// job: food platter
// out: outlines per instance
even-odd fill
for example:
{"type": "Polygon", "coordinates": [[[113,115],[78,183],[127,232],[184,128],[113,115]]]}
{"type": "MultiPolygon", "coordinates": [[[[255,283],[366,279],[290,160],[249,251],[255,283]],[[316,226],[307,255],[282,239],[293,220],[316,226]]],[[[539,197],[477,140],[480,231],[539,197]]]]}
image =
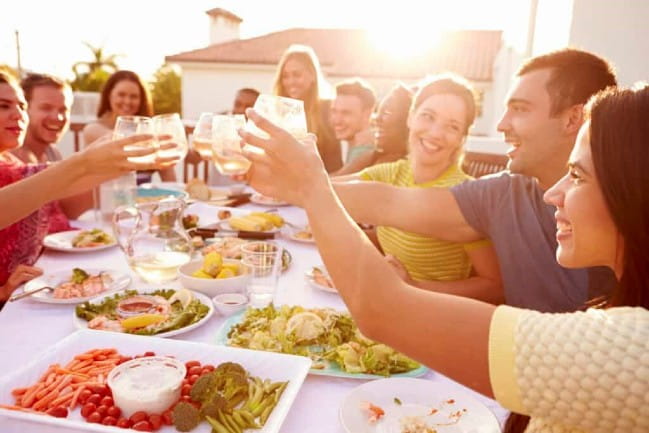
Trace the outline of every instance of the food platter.
{"type": "Polygon", "coordinates": [[[84,247],[77,247],[73,246],[73,241],[76,237],[89,230],[70,230],[51,234],[46,236],[43,241],[44,246],[50,249],[63,252],[85,253],[98,251],[113,247],[117,245],[116,241],[111,237],[111,242],[99,245],[84,247]]]}

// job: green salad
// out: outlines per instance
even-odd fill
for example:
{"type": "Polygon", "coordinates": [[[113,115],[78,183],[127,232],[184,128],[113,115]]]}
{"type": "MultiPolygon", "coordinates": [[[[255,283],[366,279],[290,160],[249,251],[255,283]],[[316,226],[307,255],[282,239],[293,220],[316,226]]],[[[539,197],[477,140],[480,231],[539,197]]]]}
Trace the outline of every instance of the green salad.
{"type": "MultiPolygon", "coordinates": [[[[88,327],[92,329],[109,330],[141,335],[153,335],[171,331],[186,327],[203,319],[209,313],[209,308],[200,301],[192,296],[179,298],[175,289],[161,289],[145,294],[141,294],[134,290],[130,290],[107,297],[100,303],[85,302],[76,306],[76,316],[88,321],[88,327]]],[[[184,293],[189,291],[183,289],[184,293]]]]}
{"type": "Polygon", "coordinates": [[[279,308],[270,305],[262,309],[248,308],[241,322],[233,326],[228,333],[228,345],[237,347],[307,356],[314,361],[314,368],[326,368],[330,362],[336,363],[345,372],[356,374],[361,373],[388,376],[392,374],[403,373],[419,368],[420,364],[387,346],[373,341],[362,335],[349,314],[329,309],[308,309],[298,306],[283,306],[279,308]]]}

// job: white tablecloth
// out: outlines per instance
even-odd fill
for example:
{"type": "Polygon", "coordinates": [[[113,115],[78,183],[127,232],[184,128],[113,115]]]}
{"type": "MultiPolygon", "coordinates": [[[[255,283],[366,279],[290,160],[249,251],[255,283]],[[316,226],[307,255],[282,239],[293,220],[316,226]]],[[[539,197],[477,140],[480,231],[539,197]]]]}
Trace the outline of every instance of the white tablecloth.
{"type": "MultiPolygon", "coordinates": [[[[4,375],[26,364],[38,353],[76,330],[72,320],[73,306],[45,304],[28,298],[18,302],[8,303],[0,313],[0,375],[4,375]]],[[[343,432],[339,419],[339,407],[346,394],[366,381],[310,375],[306,379],[281,429],[284,433],[322,433],[343,432]]],[[[310,267],[321,263],[316,246],[278,238],[279,242],[289,249],[293,259],[290,268],[281,276],[275,304],[302,305],[308,307],[331,307],[345,310],[345,305],[338,295],[311,288],[305,283],[304,274],[310,267]]],[[[106,268],[119,270],[131,274],[133,281],[130,287],[148,287],[129,268],[121,250],[117,247],[101,251],[79,254],[58,252],[47,250],[36,263],[47,272],[68,270],[73,267],[106,268]]],[[[501,423],[508,413],[494,401],[463,386],[438,373],[431,371],[424,377],[434,383],[456,386],[459,390],[471,394],[492,410],[501,423]]],[[[225,319],[216,313],[205,325],[174,338],[213,344],[214,335],[225,319]]],[[[46,425],[23,423],[0,415],[0,432],[41,433],[60,430],[46,425]]],[[[217,221],[217,208],[200,203],[194,203],[187,212],[199,215],[203,224],[217,221]]],[[[280,207],[279,212],[292,223],[304,225],[307,217],[301,209],[293,207],[280,207]]],[[[97,227],[87,213],[80,221],[74,222],[75,226],[83,228],[97,227]]],[[[266,210],[253,204],[242,207],[251,210],[266,210]]],[[[179,281],[163,284],[167,287],[180,287],[179,281]]]]}

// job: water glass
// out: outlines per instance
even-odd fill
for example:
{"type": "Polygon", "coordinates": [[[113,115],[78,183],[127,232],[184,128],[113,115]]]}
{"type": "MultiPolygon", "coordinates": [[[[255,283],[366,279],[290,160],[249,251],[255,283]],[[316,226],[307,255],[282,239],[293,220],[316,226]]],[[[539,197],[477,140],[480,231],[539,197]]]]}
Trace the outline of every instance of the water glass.
{"type": "MultiPolygon", "coordinates": [[[[286,130],[298,140],[304,139],[307,135],[307,124],[303,101],[295,99],[267,94],[261,94],[257,99],[253,108],[258,113],[280,127],[286,130]]],[[[254,134],[267,139],[269,135],[257,127],[253,122],[249,120],[246,125],[246,130],[254,134]]]]}
{"type": "Polygon", "coordinates": [[[203,112],[200,116],[198,121],[195,126],[192,136],[192,146],[194,150],[200,154],[203,159],[212,159],[212,122],[214,114],[209,112],[203,112]]]}
{"type": "MultiPolygon", "coordinates": [[[[113,139],[120,139],[140,134],[149,134],[154,135],[153,121],[150,117],[140,116],[118,116],[116,122],[113,133],[113,139]]],[[[126,150],[130,150],[146,148],[152,148],[157,149],[158,145],[157,140],[153,139],[128,145],[123,148],[126,150]]],[[[130,162],[154,163],[156,159],[156,154],[155,152],[148,155],[128,158],[130,162]]]]}
{"type": "Polygon", "coordinates": [[[245,126],[245,116],[241,115],[214,115],[212,122],[212,158],[216,168],[222,175],[241,175],[246,173],[252,163],[242,154],[241,145],[241,139],[238,134],[238,130],[245,126]]]}
{"type": "Polygon", "coordinates": [[[187,136],[186,138],[185,128],[178,113],[174,113],[170,114],[165,114],[157,115],[152,118],[154,133],[157,135],[167,135],[171,136],[171,139],[159,142],[160,149],[157,154],[161,157],[173,157],[178,156],[180,160],[185,157],[188,151],[187,136]],[[166,143],[174,143],[177,147],[169,149],[162,149],[166,143]]]}
{"type": "Polygon", "coordinates": [[[282,266],[282,248],[272,242],[260,241],[242,244],[242,263],[248,270],[250,277],[247,286],[247,293],[250,301],[250,305],[255,308],[264,308],[273,302],[277,289],[278,278],[281,272],[282,266]]]}

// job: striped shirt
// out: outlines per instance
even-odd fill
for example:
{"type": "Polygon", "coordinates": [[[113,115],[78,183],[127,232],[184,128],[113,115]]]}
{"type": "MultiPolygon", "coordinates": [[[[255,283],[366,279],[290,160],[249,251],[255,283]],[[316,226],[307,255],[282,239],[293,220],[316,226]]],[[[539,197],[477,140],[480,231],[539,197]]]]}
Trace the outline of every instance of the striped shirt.
{"type": "MultiPolygon", "coordinates": [[[[380,226],[377,229],[377,236],[384,253],[392,255],[398,259],[405,267],[413,280],[422,281],[426,280],[445,281],[454,281],[468,278],[471,266],[467,251],[483,246],[489,241],[483,240],[466,244],[443,241],[400,230],[392,227],[380,226]]],[[[463,182],[472,178],[455,165],[450,167],[436,179],[422,184],[415,184],[409,160],[403,159],[395,162],[380,164],[368,168],[359,173],[362,180],[388,183],[398,187],[449,187],[463,182]]]]}

